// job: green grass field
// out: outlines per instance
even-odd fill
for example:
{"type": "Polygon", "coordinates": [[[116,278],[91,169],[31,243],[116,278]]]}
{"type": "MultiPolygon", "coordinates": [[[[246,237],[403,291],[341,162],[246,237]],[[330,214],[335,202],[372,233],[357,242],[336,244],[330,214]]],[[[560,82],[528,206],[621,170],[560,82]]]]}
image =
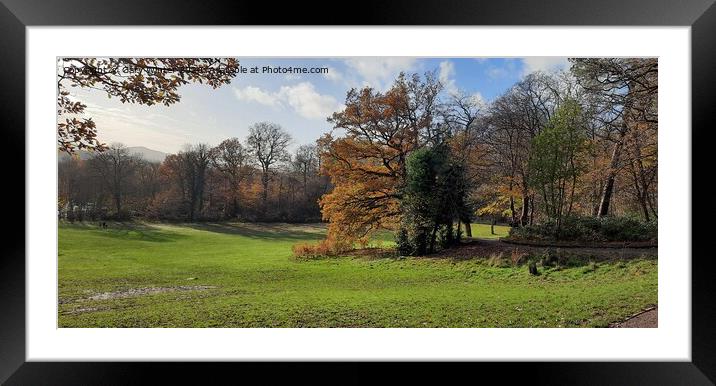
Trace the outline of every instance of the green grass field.
{"type": "MultiPolygon", "coordinates": [[[[502,268],[492,267],[484,257],[461,261],[449,259],[371,259],[352,257],[306,261],[299,261],[290,256],[293,243],[320,240],[326,229],[318,225],[187,224],[183,225],[137,224],[100,229],[90,226],[60,224],[59,232],[59,327],[584,327],[605,326],[657,302],[657,259],[641,258],[618,262],[600,262],[596,268],[578,267],[546,270],[539,276],[530,276],[526,266],[502,268]]],[[[491,237],[489,226],[475,224],[472,232],[475,237],[491,237]]],[[[506,236],[506,227],[496,227],[500,236],[506,236]]],[[[389,235],[381,235],[382,240],[389,241],[389,235]]]]}
{"type": "Polygon", "coordinates": [[[492,239],[496,239],[508,236],[510,227],[509,226],[495,225],[494,227],[495,235],[491,234],[490,225],[482,224],[471,224],[472,238],[492,239]]]}

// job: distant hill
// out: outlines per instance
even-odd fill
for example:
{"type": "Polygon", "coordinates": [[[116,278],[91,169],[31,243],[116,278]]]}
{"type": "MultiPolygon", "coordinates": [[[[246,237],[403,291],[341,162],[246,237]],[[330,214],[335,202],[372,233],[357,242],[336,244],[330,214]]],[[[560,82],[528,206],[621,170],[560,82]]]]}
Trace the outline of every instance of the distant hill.
{"type": "MultiPolygon", "coordinates": [[[[158,151],[141,146],[135,146],[133,147],[127,147],[130,154],[137,155],[146,160],[152,162],[163,162],[168,154],[163,152],[158,151]]],[[[85,160],[91,158],[92,153],[81,149],[78,153],[80,159],[85,160]]],[[[58,161],[62,161],[68,159],[69,155],[66,153],[58,150],[58,161]]]]}
{"type": "Polygon", "coordinates": [[[140,146],[133,147],[128,147],[130,154],[139,154],[143,158],[151,162],[163,162],[168,154],[166,153],[140,146]]]}

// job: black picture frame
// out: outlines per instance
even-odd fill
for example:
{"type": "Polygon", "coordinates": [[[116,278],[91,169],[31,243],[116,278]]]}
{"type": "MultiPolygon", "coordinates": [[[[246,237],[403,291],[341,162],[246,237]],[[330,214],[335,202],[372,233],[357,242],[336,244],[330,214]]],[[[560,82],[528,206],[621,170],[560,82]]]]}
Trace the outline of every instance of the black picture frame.
{"type": "MultiPolygon", "coordinates": [[[[17,165],[25,156],[25,126],[26,26],[131,25],[491,25],[648,26],[691,26],[692,84],[692,205],[698,203],[698,211],[692,210],[692,362],[594,363],[577,362],[555,363],[468,363],[446,366],[438,372],[423,364],[407,369],[404,363],[374,363],[383,380],[405,381],[411,375],[423,381],[438,380],[443,384],[454,377],[468,374],[476,381],[489,379],[491,374],[506,374],[509,382],[521,378],[526,382],[542,384],[712,384],[716,378],[716,329],[713,325],[716,305],[714,301],[713,259],[705,245],[716,206],[709,188],[709,176],[713,174],[710,157],[712,133],[711,112],[716,105],[716,8],[713,0],[672,1],[666,0],[566,0],[525,2],[517,0],[478,2],[429,0],[418,3],[404,0],[387,3],[372,0],[349,4],[319,0],[308,2],[236,2],[225,4],[210,1],[170,0],[153,1],[125,0],[118,2],[87,0],[42,1],[38,0],[2,0],[0,6],[0,52],[5,54],[1,63],[0,112],[4,140],[3,155],[18,175],[14,180],[14,193],[22,189],[22,198],[17,194],[5,201],[5,210],[13,225],[4,228],[3,244],[5,250],[0,259],[0,381],[8,385],[154,384],[153,378],[168,383],[219,383],[218,373],[228,374],[230,383],[241,383],[247,372],[261,375],[272,384],[275,377],[308,378],[318,383],[337,383],[335,378],[315,369],[317,364],[269,363],[99,363],[25,362],[25,232],[24,207],[33,203],[25,201],[25,175],[17,165]]],[[[355,363],[335,363],[340,383],[371,382],[378,373],[359,369],[355,363]]]]}

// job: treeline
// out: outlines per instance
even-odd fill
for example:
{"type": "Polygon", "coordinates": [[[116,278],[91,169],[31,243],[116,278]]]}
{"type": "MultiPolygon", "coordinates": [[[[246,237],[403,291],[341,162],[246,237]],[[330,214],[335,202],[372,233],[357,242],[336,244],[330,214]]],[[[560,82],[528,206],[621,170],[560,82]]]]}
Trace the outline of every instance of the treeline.
{"type": "Polygon", "coordinates": [[[133,154],[122,144],[113,144],[105,151],[93,153],[86,161],[76,156],[59,161],[59,217],[70,220],[92,220],[142,218],[157,220],[182,221],[228,220],[259,221],[317,222],[321,219],[318,199],[329,190],[328,178],[317,175],[320,165],[316,145],[302,145],[291,154],[287,151],[292,138],[284,129],[274,123],[262,122],[250,126],[249,135],[243,142],[236,138],[230,138],[213,147],[206,144],[187,145],[182,151],[167,156],[162,163],[147,161],[138,154],[133,154]]]}
{"type": "Polygon", "coordinates": [[[657,139],[658,119],[657,102],[658,66],[657,59],[612,58],[608,59],[572,59],[570,72],[557,75],[535,74],[528,76],[495,101],[481,118],[485,140],[475,142],[484,148],[492,177],[486,181],[493,197],[481,208],[483,213],[506,214],[512,223],[519,225],[533,224],[537,220],[551,219],[559,225],[564,217],[572,215],[603,217],[608,215],[635,216],[648,221],[657,217],[657,139]]]}
{"type": "Polygon", "coordinates": [[[331,178],[334,188],[321,199],[323,217],[330,222],[328,238],[318,248],[325,252],[349,247],[355,241],[364,241],[378,228],[397,230],[399,248],[405,254],[427,254],[440,245],[446,246],[460,239],[462,228],[468,233],[475,215],[508,222],[515,227],[549,223],[558,238],[565,219],[583,216],[598,218],[609,216],[638,217],[647,222],[657,218],[657,100],[658,68],[657,59],[608,58],[604,59],[571,59],[570,71],[558,73],[535,73],[528,75],[487,106],[470,95],[446,93],[434,74],[400,76],[389,90],[382,92],[369,88],[349,91],[344,109],[328,119],[346,134],[339,137],[325,136],[321,140],[323,172],[331,178]]]}

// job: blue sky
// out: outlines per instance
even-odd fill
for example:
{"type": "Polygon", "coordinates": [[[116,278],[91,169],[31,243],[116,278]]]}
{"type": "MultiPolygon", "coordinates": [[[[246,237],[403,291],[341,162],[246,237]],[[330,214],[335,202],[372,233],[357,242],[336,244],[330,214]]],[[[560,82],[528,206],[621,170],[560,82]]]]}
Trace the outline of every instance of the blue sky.
{"type": "Polygon", "coordinates": [[[187,85],[180,88],[181,101],[171,106],[143,106],[123,104],[116,99],[109,99],[100,91],[71,89],[72,96],[87,104],[86,116],[93,118],[97,124],[100,141],[108,143],[122,143],[128,146],[142,146],[169,153],[178,152],[185,144],[203,142],[214,146],[224,139],[232,137],[245,138],[252,122],[269,121],[280,124],[294,137],[292,148],[311,142],[332,128],[325,120],[332,112],[342,108],[347,90],[353,87],[370,86],[380,90],[387,89],[400,71],[423,73],[434,70],[445,86],[446,92],[462,91],[489,102],[527,74],[536,70],[552,71],[568,67],[566,58],[555,57],[503,58],[452,58],[358,57],[353,58],[317,58],[283,59],[239,58],[241,66],[249,69],[254,66],[313,67],[328,67],[328,74],[240,74],[229,84],[216,89],[201,85],[187,85]]]}

